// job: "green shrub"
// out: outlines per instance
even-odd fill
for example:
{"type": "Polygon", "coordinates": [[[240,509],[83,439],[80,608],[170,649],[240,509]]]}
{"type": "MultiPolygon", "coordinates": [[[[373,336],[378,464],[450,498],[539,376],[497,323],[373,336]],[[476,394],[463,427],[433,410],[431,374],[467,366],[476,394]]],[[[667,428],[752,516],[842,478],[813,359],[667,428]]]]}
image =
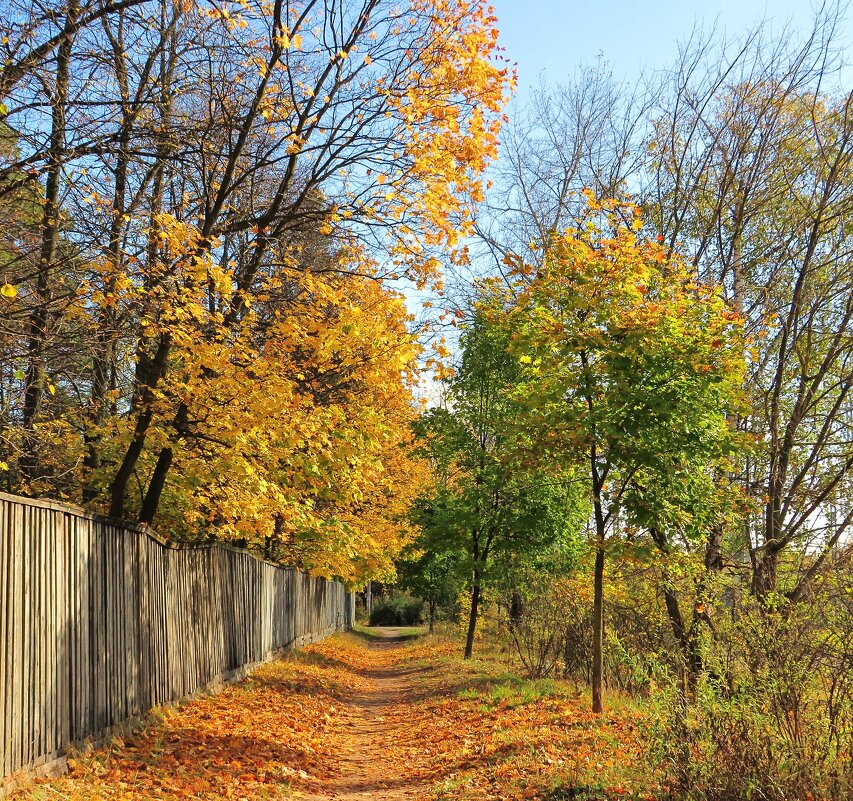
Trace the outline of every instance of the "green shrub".
{"type": "Polygon", "coordinates": [[[402,595],[393,597],[374,606],[369,619],[369,626],[412,626],[422,623],[423,617],[423,601],[402,595]]]}

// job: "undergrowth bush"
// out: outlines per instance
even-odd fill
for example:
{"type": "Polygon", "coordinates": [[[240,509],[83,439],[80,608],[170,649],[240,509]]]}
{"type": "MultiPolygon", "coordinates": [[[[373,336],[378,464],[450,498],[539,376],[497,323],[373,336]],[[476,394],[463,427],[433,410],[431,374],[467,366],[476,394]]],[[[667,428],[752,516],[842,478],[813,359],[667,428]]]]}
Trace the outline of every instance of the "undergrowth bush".
{"type": "Polygon", "coordinates": [[[369,626],[411,626],[418,625],[423,622],[423,601],[404,595],[398,595],[385,600],[374,606],[369,617],[369,626]]]}
{"type": "MultiPolygon", "coordinates": [[[[697,663],[692,665],[676,639],[658,588],[662,582],[650,569],[631,571],[630,567],[606,588],[605,678],[607,687],[642,701],[649,783],[666,788],[661,797],[687,801],[851,801],[853,797],[853,570],[829,571],[809,596],[794,604],[784,597],[756,599],[736,574],[721,574],[703,582],[701,602],[696,594],[698,585],[690,572],[666,577],[679,594],[688,625],[694,625],[697,663]],[[709,624],[700,616],[707,607],[709,624]]],[[[563,676],[578,682],[588,681],[592,658],[591,583],[585,578],[534,578],[502,598],[502,629],[504,639],[528,677],[563,676]]]]}
{"type": "MultiPolygon", "coordinates": [[[[591,588],[588,581],[569,577],[546,581],[532,581],[524,587],[523,602],[514,616],[509,598],[504,600],[505,616],[502,626],[506,638],[529,678],[559,675],[583,683],[591,681],[593,630],[591,588]]],[[[642,603],[638,593],[628,595],[623,588],[608,588],[605,660],[606,686],[634,695],[647,695],[651,677],[665,653],[673,653],[674,647],[652,598],[649,603],[642,603]]]]}
{"type": "Polygon", "coordinates": [[[851,619],[826,613],[838,606],[818,601],[782,612],[763,610],[757,602],[741,600],[738,615],[720,619],[715,635],[704,643],[705,668],[692,691],[676,680],[662,684],[652,700],[648,737],[650,753],[676,798],[692,801],[847,801],[853,797],[853,665],[851,619]]]}

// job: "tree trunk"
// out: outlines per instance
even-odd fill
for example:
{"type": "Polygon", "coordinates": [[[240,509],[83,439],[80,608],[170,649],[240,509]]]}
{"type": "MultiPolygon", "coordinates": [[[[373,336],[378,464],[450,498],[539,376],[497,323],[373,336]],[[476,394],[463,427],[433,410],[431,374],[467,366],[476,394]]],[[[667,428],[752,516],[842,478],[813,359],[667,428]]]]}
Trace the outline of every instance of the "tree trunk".
{"type": "Polygon", "coordinates": [[[140,383],[140,398],[137,406],[140,410],[136,420],[133,437],[110,486],[111,498],[110,515],[117,518],[125,518],[125,504],[128,484],[144,447],[146,437],[154,416],[153,412],[154,392],[161,378],[165,375],[169,353],[171,348],[171,338],[165,334],[159,342],[157,351],[144,370],[145,378],[140,383]]]}
{"type": "MultiPolygon", "coordinates": [[[[161,449],[145,494],[138,522],[152,524],[159,507],[161,496],[166,483],[166,479],[173,461],[174,453],[171,444],[161,449]]],[[[173,424],[179,439],[185,435],[188,420],[189,410],[186,404],[182,403],[173,424]]]]}
{"type": "MultiPolygon", "coordinates": [[[[705,575],[708,570],[722,569],[722,561],[719,549],[721,530],[716,528],[711,530],[706,546],[705,563],[706,570],[697,582],[696,597],[694,605],[694,619],[689,631],[685,625],[678,597],[669,583],[669,576],[664,566],[663,591],[665,605],[673,633],[682,655],[685,675],[685,684],[691,691],[695,688],[697,678],[703,667],[698,637],[699,608],[704,607],[705,599],[705,575]]],[[[650,533],[660,552],[665,555],[671,553],[667,536],[658,528],[651,528],[650,533]]]]}
{"type": "MultiPolygon", "coordinates": [[[[602,691],[604,670],[603,665],[604,618],[603,599],[603,590],[605,555],[604,546],[605,545],[603,518],[600,524],[597,518],[596,554],[594,572],[593,640],[592,689],[592,712],[597,713],[603,713],[602,691]]],[[[600,504],[596,503],[598,510],[596,516],[600,518],[600,504]]]]}
{"type": "MultiPolygon", "coordinates": [[[[168,333],[161,336],[156,349],[152,354],[144,335],[140,333],[136,348],[136,365],[135,384],[131,408],[137,414],[133,438],[124,455],[110,485],[111,504],[110,515],[121,518],[125,516],[127,488],[145,444],[147,433],[153,418],[151,407],[157,385],[166,373],[172,338],[168,333]]],[[[172,146],[167,135],[158,138],[152,180],[147,251],[147,267],[144,285],[145,295],[149,294],[159,278],[162,257],[158,216],[161,212],[167,180],[166,170],[171,156],[172,146]]],[[[160,127],[163,132],[170,130],[172,105],[172,77],[175,63],[174,54],[175,39],[172,35],[169,45],[162,48],[160,55],[160,95],[158,105],[161,116],[160,127]]],[[[166,2],[161,4],[160,27],[165,28],[166,2]]],[[[145,307],[144,311],[153,313],[154,309],[145,307]]]]}
{"type": "Polygon", "coordinates": [[[478,617],[479,606],[481,589],[480,586],[481,575],[479,569],[474,569],[473,582],[471,594],[471,602],[467,635],[464,656],[466,660],[472,658],[474,639],[478,617]]]}
{"type": "Polygon", "coordinates": [[[769,492],[764,511],[764,544],[751,551],[752,569],[751,592],[762,602],[776,589],[778,555],[781,548],[781,527],[782,517],[781,513],[783,480],[779,477],[780,468],[779,463],[781,457],[777,454],[771,454],[771,462],[769,470],[769,492]]]}
{"type": "Polygon", "coordinates": [[[48,164],[41,228],[42,235],[36,284],[36,301],[29,324],[28,365],[24,389],[23,420],[24,446],[19,462],[22,475],[29,482],[37,477],[39,460],[36,448],[35,425],[43,399],[46,370],[47,325],[52,294],[53,273],[60,232],[60,184],[65,155],[66,123],[66,107],[73,36],[79,11],[77,0],[70,0],[67,7],[64,30],[65,35],[58,49],[54,92],[51,99],[52,109],[50,144],[47,156],[48,164]]]}
{"type": "Polygon", "coordinates": [[[758,553],[754,562],[751,590],[758,599],[765,599],[770,593],[774,592],[777,586],[777,573],[778,553],[772,549],[758,553]]]}
{"type": "Polygon", "coordinates": [[[264,554],[264,558],[269,561],[277,561],[279,554],[284,532],[284,519],[281,512],[276,512],[274,520],[273,532],[265,538],[264,554]]]}
{"type": "Polygon", "coordinates": [[[680,610],[680,606],[677,596],[671,588],[663,588],[664,598],[673,633],[682,653],[685,676],[685,685],[691,692],[695,689],[698,677],[703,667],[701,652],[699,646],[698,631],[695,620],[689,631],[685,628],[680,610]]]}
{"type": "Polygon", "coordinates": [[[509,612],[509,625],[511,630],[515,628],[521,621],[523,614],[523,600],[520,592],[517,589],[512,592],[510,601],[509,612]]]}
{"type": "Polygon", "coordinates": [[[161,450],[156,463],[153,474],[143,501],[140,513],[137,522],[151,525],[155,517],[166,478],[173,459],[173,448],[166,447],[161,450]]]}
{"type": "MultiPolygon", "coordinates": [[[[604,643],[604,608],[603,604],[604,582],[605,547],[607,523],[602,505],[604,477],[607,473],[606,468],[602,474],[599,468],[595,429],[593,424],[593,435],[591,448],[588,454],[596,537],[595,546],[593,623],[592,686],[592,711],[597,714],[603,712],[603,700],[602,695],[604,667],[603,651],[604,643]]],[[[590,420],[595,421],[595,401],[587,385],[586,400],[590,420]]],[[[580,352],[581,360],[587,379],[589,374],[589,365],[585,352],[580,352]]]]}
{"type": "Polygon", "coordinates": [[[113,170],[114,182],[112,217],[106,254],[110,269],[106,277],[104,288],[105,301],[99,308],[92,367],[92,382],[87,413],[87,424],[84,434],[85,453],[83,461],[85,482],[82,492],[83,503],[93,501],[98,493],[92,479],[100,464],[101,427],[110,409],[106,395],[115,383],[117,353],[118,319],[116,292],[117,277],[124,267],[122,237],[127,201],[128,175],[131,163],[130,144],[135,126],[137,105],[131,101],[122,16],[119,16],[119,29],[113,34],[108,23],[104,20],[104,28],[112,45],[112,52],[121,101],[122,121],[117,138],[116,164],[113,170]]]}
{"type": "MultiPolygon", "coordinates": [[[[94,500],[98,492],[91,480],[100,463],[101,428],[107,412],[106,396],[115,368],[116,356],[117,316],[115,304],[107,302],[100,310],[95,340],[95,350],[92,368],[92,384],[88,414],[88,425],[84,435],[86,450],[83,461],[84,473],[87,482],[83,488],[82,498],[84,503],[94,500]]],[[[127,176],[129,165],[128,147],[130,135],[126,121],[119,142],[119,148],[116,167],[114,171],[115,185],[108,257],[113,271],[108,275],[105,290],[107,296],[115,294],[116,278],[122,264],[122,217],[125,212],[127,176]]]]}

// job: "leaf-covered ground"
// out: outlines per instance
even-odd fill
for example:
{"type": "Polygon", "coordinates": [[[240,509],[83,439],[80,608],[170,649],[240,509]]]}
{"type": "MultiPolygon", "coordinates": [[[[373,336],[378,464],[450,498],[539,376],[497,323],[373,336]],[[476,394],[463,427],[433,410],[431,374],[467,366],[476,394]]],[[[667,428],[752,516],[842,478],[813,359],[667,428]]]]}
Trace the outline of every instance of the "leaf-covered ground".
{"type": "Polygon", "coordinates": [[[565,685],[548,681],[530,682],[506,672],[498,659],[482,658],[464,664],[458,657],[458,645],[429,639],[408,638],[393,630],[379,636],[344,634],[258,669],[250,678],[221,692],[163,712],[161,719],[127,739],[72,760],[70,774],[18,793],[14,799],[128,799],[307,799],[311,801],[389,801],[425,799],[538,799],[550,801],[639,797],[641,753],[635,716],[628,712],[595,717],[586,700],[565,685]]]}

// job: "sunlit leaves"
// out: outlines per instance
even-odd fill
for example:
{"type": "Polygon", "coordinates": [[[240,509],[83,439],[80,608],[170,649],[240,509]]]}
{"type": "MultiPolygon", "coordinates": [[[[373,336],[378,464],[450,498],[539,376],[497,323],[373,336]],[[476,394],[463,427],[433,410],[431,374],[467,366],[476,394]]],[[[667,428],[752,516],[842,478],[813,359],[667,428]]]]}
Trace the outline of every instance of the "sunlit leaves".
{"type": "Polygon", "coordinates": [[[667,255],[659,244],[642,239],[640,218],[635,209],[607,201],[592,200],[583,230],[556,233],[546,245],[539,268],[513,263],[518,289],[512,304],[513,347],[524,370],[520,395],[528,407],[529,421],[555,450],[587,460],[594,449],[602,475],[609,475],[602,492],[618,507],[627,501],[626,491],[647,473],[652,485],[696,462],[707,465],[731,452],[735,445],[725,415],[739,406],[738,389],[743,379],[745,346],[739,316],[727,307],[716,287],[701,285],[677,258],[667,255]]]}

